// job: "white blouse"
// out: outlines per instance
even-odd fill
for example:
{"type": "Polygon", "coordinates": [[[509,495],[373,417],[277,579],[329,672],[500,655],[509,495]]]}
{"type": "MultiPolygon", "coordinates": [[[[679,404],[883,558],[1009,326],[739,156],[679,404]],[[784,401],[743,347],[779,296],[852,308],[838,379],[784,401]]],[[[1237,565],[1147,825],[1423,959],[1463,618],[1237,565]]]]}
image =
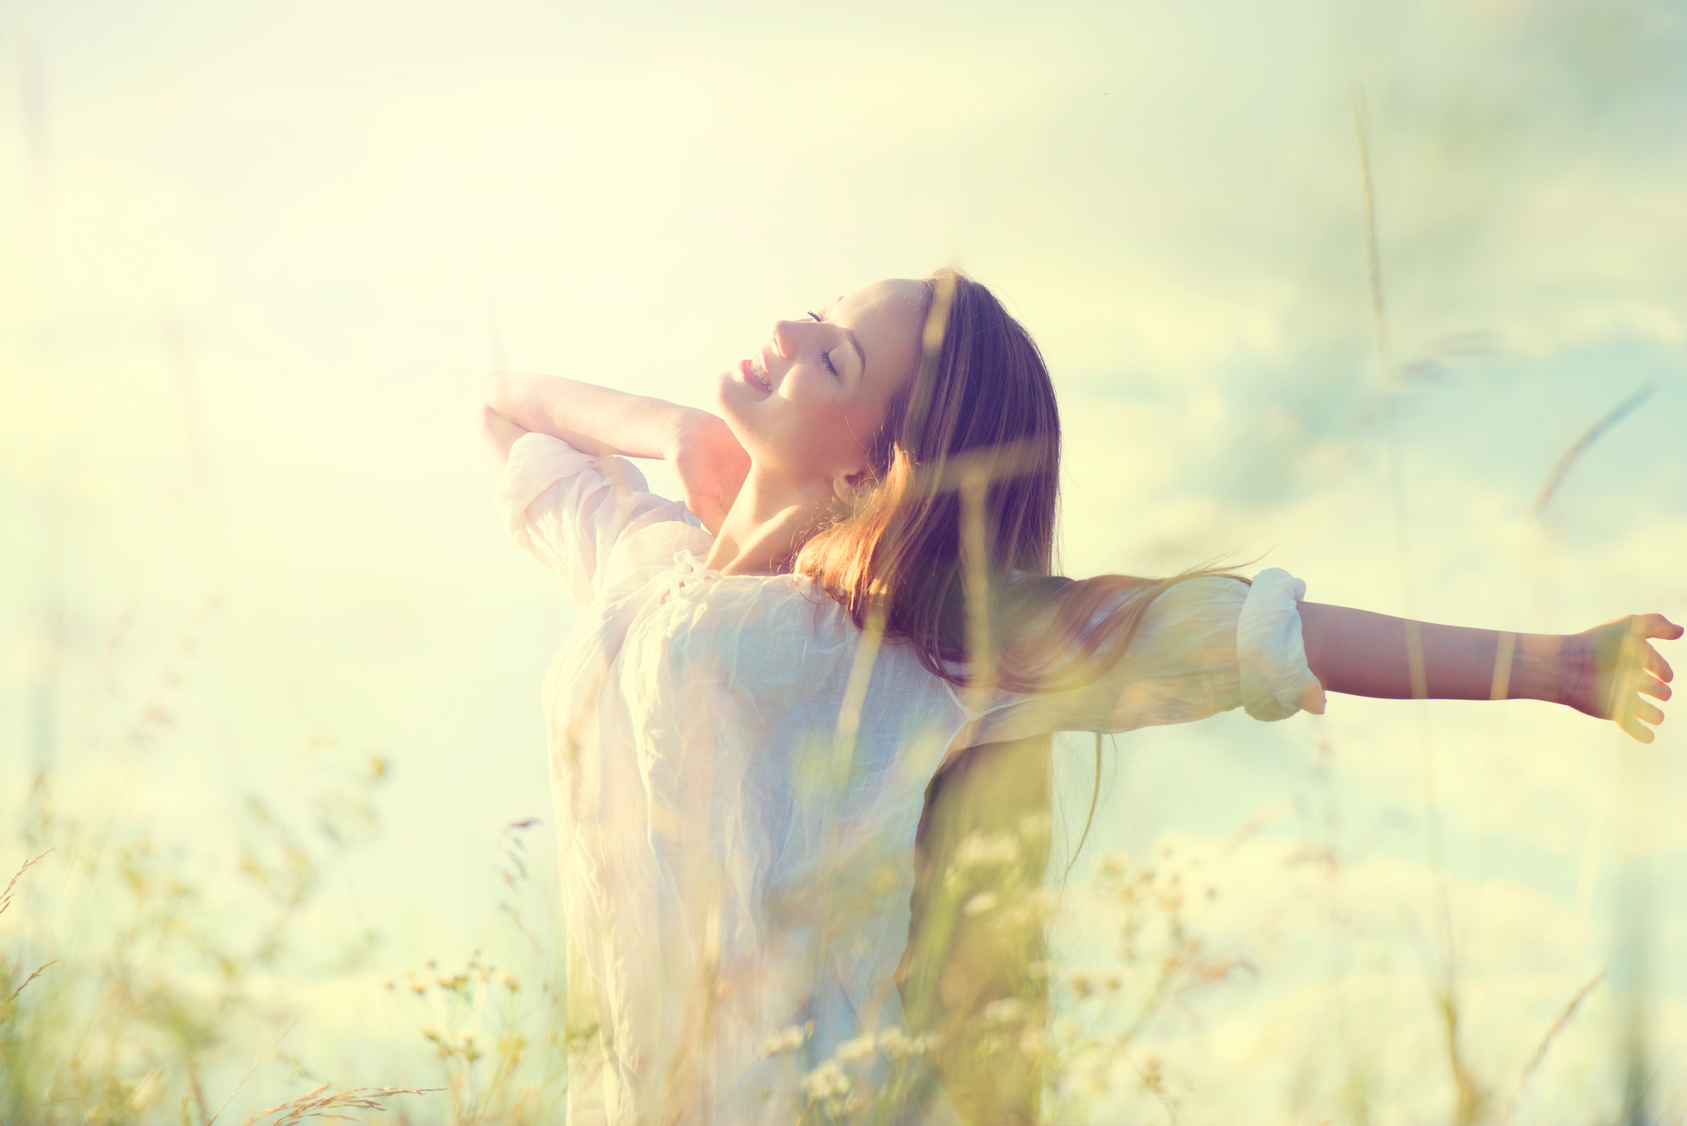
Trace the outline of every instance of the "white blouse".
{"type": "MultiPolygon", "coordinates": [[[[907,943],[916,831],[928,782],[950,749],[1060,730],[1115,731],[1198,719],[1239,705],[1261,720],[1323,710],[1323,690],[1306,666],[1296,603],[1305,585],[1279,569],[1263,571],[1251,584],[1209,576],[1174,585],[1150,604],[1124,657],[1098,681],[1076,690],[1032,696],[997,691],[978,701],[926,670],[905,642],[867,646],[847,613],[804,576],[723,575],[700,566],[712,539],[683,505],[650,494],[640,473],[621,457],[590,458],[555,438],[531,432],[513,444],[499,496],[513,538],[562,577],[579,618],[547,674],[545,697],[565,917],[570,1035],[575,1041],[567,1099],[570,1123],[793,1121],[802,1103],[802,1074],[863,1033],[904,1027],[893,975],[907,943]],[[806,1024],[813,1030],[796,1052],[767,1053],[769,1039],[806,1024]]],[[[922,1122],[952,1117],[947,1106],[924,1108],[922,1122]]]]}

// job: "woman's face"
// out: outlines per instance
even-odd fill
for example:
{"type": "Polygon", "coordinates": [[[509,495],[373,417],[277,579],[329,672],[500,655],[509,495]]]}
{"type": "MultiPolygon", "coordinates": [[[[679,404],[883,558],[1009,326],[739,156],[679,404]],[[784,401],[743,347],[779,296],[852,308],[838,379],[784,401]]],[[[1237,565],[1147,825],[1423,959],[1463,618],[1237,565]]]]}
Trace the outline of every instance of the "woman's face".
{"type": "Polygon", "coordinates": [[[842,297],[802,319],[778,321],[762,350],[722,376],[717,397],[724,417],[757,466],[799,478],[838,481],[866,470],[866,445],[883,422],[889,400],[913,376],[920,357],[920,338],[924,323],[925,288],[918,280],[884,280],[842,297]]]}

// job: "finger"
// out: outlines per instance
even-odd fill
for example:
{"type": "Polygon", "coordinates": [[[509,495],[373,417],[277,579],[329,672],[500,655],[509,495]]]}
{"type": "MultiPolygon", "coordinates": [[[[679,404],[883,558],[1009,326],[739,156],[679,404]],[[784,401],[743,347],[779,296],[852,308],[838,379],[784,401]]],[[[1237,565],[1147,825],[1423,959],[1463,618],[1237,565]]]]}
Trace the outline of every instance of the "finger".
{"type": "Polygon", "coordinates": [[[1655,726],[1663,721],[1664,717],[1662,710],[1647,702],[1636,698],[1633,702],[1631,712],[1637,718],[1655,726]]]}
{"type": "Polygon", "coordinates": [[[1640,677],[1636,687],[1637,691],[1651,696],[1657,699],[1667,701],[1672,697],[1673,692],[1669,685],[1658,680],[1651,676],[1640,677]]]}
{"type": "Polygon", "coordinates": [[[1653,613],[1644,616],[1645,628],[1645,636],[1661,638],[1671,640],[1679,639],[1684,633],[1683,627],[1671,622],[1661,614],[1653,613]]]}
{"type": "Polygon", "coordinates": [[[1673,680],[1673,671],[1668,663],[1653,647],[1647,644],[1644,662],[1645,669],[1663,681],[1667,682],[1673,680]]]}
{"type": "Polygon", "coordinates": [[[1655,737],[1653,732],[1631,716],[1624,716],[1619,725],[1624,732],[1643,744],[1652,742],[1655,737]]]}

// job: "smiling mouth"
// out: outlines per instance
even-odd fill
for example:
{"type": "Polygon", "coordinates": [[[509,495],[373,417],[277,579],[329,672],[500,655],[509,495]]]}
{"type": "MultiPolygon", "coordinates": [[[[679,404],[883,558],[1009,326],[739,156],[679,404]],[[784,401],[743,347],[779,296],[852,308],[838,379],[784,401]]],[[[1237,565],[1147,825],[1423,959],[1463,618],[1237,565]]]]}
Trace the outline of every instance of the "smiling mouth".
{"type": "Polygon", "coordinates": [[[771,394],[771,384],[764,374],[757,369],[751,360],[745,359],[739,365],[740,371],[744,378],[760,388],[766,393],[771,394]]]}

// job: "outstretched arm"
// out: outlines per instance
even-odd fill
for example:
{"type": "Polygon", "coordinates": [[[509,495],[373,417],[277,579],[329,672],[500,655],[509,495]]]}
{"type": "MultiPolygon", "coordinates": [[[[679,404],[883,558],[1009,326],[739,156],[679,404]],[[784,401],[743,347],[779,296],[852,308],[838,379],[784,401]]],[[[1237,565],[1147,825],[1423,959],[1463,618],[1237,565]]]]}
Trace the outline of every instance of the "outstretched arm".
{"type": "Polygon", "coordinates": [[[716,532],[748,472],[748,457],[722,419],[708,412],[559,377],[499,372],[490,377],[483,417],[489,438],[504,455],[525,432],[538,431],[561,439],[586,454],[668,459],[681,479],[685,502],[711,532],[716,532]]]}
{"type": "Polygon", "coordinates": [[[1520,634],[1418,622],[1345,607],[1301,602],[1300,614],[1307,665],[1328,691],[1383,698],[1537,699],[1564,704],[1590,715],[1613,720],[1634,739],[1650,743],[1654,733],[1640,722],[1657,724],[1664,718],[1661,709],[1639,698],[1640,693],[1668,701],[1673,672],[1648,639],[1680,639],[1683,629],[1657,614],[1630,616],[1571,635],[1520,634]]]}

